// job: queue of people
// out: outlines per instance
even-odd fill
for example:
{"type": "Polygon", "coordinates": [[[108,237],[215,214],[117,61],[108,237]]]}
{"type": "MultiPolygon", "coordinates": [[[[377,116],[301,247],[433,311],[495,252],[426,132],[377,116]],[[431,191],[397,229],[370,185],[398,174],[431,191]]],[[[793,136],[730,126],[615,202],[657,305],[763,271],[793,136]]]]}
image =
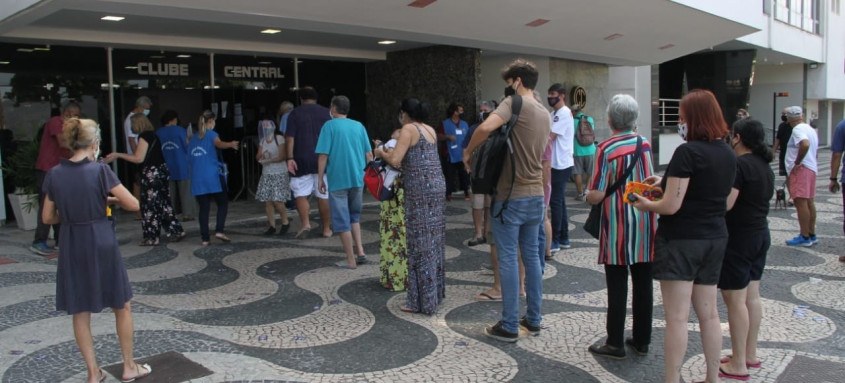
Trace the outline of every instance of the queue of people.
{"type": "MultiPolygon", "coordinates": [[[[311,235],[309,196],[317,197],[324,238],[338,233],[345,258],[335,265],[351,270],[369,262],[360,239],[364,168],[375,156],[402,173],[392,183],[395,198],[380,202],[380,283],[391,291],[407,291],[401,311],[433,315],[446,297],[446,201],[456,189],[449,185],[452,178],[472,202],[474,235],[468,246],[490,242],[496,284],[478,299],[502,302],[500,321],[483,329],[484,335],[505,342],[518,342],[520,329],[539,336],[542,328],[543,269],[553,252],[570,246],[564,187],[577,167],[577,198],[600,207],[598,262],[604,267],[607,290],[606,341],[587,347],[597,357],[626,358],[626,346],[641,355],[649,353],[652,335],[653,279],[660,283],[666,323],[664,381],[678,382],[687,344],[690,302],[698,317],[706,366],[706,382],[722,379],[749,380],[750,368],[760,368],[756,342],[761,320],[760,283],[771,241],[766,217],[774,190],[774,175],[769,165],[775,155],[765,143],[764,125],[744,115],[729,129],[715,96],[707,90],[692,90],[680,101],[678,133],[685,142],[676,149],[663,177],[655,174],[650,142],[637,132],[638,104],[631,95],[614,95],[606,110],[611,136],[590,149],[588,142],[575,152],[576,128],[589,117],[566,107],[564,85],[554,84],[548,90],[548,111],[535,91],[539,75],[533,63],[518,59],[502,70],[508,96],[499,104],[487,102],[479,123],[471,127],[462,120],[463,106],[454,103],[439,130],[427,125],[429,104],[413,97],[402,100],[398,115],[400,126],[385,145],[376,140],[374,150],[363,124],[349,118],[350,100],[341,94],[332,98],[329,109],[317,104],[316,90],[306,87],[300,91],[302,106],[280,112],[281,135],[274,121],[263,121],[256,159],[263,166],[256,199],[265,203],[268,225],[265,235],[284,235],[291,226],[284,203],[294,196],[301,226],[296,239],[311,235]],[[506,161],[496,190],[510,192],[471,196],[468,173],[480,144],[514,117],[511,161],[506,161]],[[720,357],[721,331],[716,302],[719,288],[727,306],[733,354],[720,357]],[[621,188],[608,189],[625,181],[650,184],[664,196],[658,200],[636,193],[626,196],[621,188]],[[629,274],[633,282],[633,336],[624,337],[629,274]],[[446,141],[446,162],[438,147],[446,141]],[[528,303],[522,316],[520,297],[528,303]]],[[[239,141],[223,141],[215,131],[216,115],[208,109],[199,116],[196,134],[179,126],[176,112],[166,111],[157,132],[144,111],[150,99],[138,99],[138,111],[128,116],[134,141],[129,152],[108,154],[105,163],[119,159],[139,165],[140,203],[106,165],[99,163],[99,130],[95,122],[78,118],[79,107],[70,103],[44,133],[55,157],[43,168],[42,224],[55,225],[61,244],[57,283],[57,308],[73,315],[77,342],[88,367],[89,381],[104,376],[97,364],[90,332],[90,312],[113,309],[124,360],[124,380],[150,375],[152,368],[132,360],[131,290],[112,227],[103,230],[108,204],[142,212],[143,246],[159,245],[161,229],[171,242],[187,236],[172,208],[178,201],[184,218],[192,218],[195,201],[202,244],[207,247],[212,239],[208,226],[211,201],[218,205],[214,238],[226,243],[227,171],[219,151],[239,149],[239,141]],[[70,150],[63,158],[60,143],[70,150]],[[75,203],[80,195],[91,203],[75,203]]],[[[798,208],[801,233],[786,245],[810,246],[816,242],[814,204],[817,138],[803,126],[800,106],[783,111],[792,129],[786,157],[789,188],[798,208]]],[[[845,147],[845,122],[837,129],[836,160],[845,147]]],[[[34,246],[49,250],[37,234],[34,246]]],[[[834,174],[829,190],[838,191],[839,185],[834,174]]]]}

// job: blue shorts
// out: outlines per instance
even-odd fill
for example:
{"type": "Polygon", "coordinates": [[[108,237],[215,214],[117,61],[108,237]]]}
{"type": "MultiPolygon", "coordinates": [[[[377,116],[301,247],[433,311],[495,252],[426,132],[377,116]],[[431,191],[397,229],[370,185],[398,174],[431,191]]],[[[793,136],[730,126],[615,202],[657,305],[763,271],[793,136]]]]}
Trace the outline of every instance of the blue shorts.
{"type": "Polygon", "coordinates": [[[329,199],[331,214],[332,231],[336,233],[347,232],[351,230],[351,224],[360,222],[360,215],[362,207],[362,188],[355,188],[343,189],[329,192],[329,199]]]}

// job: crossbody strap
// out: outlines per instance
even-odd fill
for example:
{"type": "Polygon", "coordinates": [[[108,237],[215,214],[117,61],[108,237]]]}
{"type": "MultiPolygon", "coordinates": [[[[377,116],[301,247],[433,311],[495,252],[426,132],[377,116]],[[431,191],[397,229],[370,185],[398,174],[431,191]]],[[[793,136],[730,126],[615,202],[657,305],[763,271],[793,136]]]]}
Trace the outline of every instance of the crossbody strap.
{"type": "Polygon", "coordinates": [[[621,186],[631,175],[635,167],[639,161],[641,156],[642,150],[642,137],[638,135],[637,138],[637,144],[635,152],[635,158],[628,167],[623,177],[617,180],[606,190],[605,195],[600,204],[611,195],[617,191],[621,186]]]}
{"type": "Polygon", "coordinates": [[[504,211],[508,207],[509,199],[511,196],[514,188],[515,178],[515,158],[512,143],[510,138],[512,131],[516,124],[522,107],[522,98],[519,94],[512,95],[512,103],[511,108],[512,114],[507,125],[502,129],[507,129],[506,133],[510,160],[511,164],[511,184],[507,196],[503,202],[502,207],[496,215],[494,215],[494,218],[500,218],[504,223],[502,215],[504,211]]]}

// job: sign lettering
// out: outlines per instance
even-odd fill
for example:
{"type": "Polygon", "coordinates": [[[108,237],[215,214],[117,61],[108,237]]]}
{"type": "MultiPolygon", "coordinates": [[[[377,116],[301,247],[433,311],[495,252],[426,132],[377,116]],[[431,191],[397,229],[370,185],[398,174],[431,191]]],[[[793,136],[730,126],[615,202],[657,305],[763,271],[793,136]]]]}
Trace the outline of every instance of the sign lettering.
{"type": "Polygon", "coordinates": [[[285,77],[280,68],[276,67],[254,66],[224,66],[224,76],[228,78],[244,78],[267,79],[281,79],[285,77]]]}
{"type": "Polygon", "coordinates": [[[154,76],[178,76],[185,77],[189,76],[189,71],[188,64],[164,63],[159,63],[141,62],[137,64],[137,71],[139,75],[154,76]]]}

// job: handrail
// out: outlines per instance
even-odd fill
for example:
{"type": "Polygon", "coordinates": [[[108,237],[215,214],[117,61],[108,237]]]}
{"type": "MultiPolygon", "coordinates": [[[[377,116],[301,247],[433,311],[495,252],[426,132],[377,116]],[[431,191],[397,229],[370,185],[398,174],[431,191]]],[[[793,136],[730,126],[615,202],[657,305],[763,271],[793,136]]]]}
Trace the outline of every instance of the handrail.
{"type": "Polygon", "coordinates": [[[658,116],[659,126],[667,126],[679,124],[679,119],[680,99],[674,99],[663,98],[659,99],[658,116]]]}

